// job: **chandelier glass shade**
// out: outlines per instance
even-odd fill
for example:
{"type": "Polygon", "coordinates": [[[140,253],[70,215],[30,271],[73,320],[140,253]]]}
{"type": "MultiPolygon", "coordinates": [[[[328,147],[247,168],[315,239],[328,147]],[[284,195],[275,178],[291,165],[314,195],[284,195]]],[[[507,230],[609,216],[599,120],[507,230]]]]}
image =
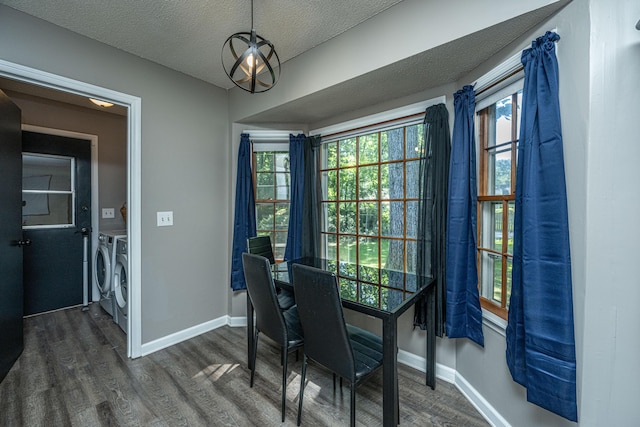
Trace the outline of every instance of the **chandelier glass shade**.
{"type": "MultiPolygon", "coordinates": [[[[241,32],[233,34],[225,41],[222,51],[222,64],[227,75],[235,85],[246,91],[253,93],[265,92],[273,87],[279,79],[280,73],[280,62],[274,46],[271,42],[256,34],[255,28],[248,32],[241,32]]],[[[253,1],[252,3],[252,26],[253,28],[253,1]]]]}

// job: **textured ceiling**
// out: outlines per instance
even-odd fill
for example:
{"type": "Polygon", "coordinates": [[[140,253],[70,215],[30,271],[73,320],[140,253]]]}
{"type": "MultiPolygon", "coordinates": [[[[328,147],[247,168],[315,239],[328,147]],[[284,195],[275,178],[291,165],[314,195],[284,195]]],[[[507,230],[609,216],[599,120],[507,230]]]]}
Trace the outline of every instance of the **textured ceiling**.
{"type": "MultiPolygon", "coordinates": [[[[224,88],[233,87],[221,66],[220,53],[226,38],[233,33],[251,30],[251,0],[0,0],[0,3],[125,51],[224,88]]],[[[448,83],[457,82],[504,47],[542,22],[571,0],[562,0],[538,9],[358,77],[242,120],[246,123],[287,123],[322,124],[334,117],[348,115],[353,111],[419,92],[448,83]]],[[[344,32],[396,4],[402,0],[254,0],[254,26],[258,34],[273,42],[283,63],[344,32]]],[[[21,84],[0,79],[0,87],[69,103],[86,104],[86,98],[65,94],[60,99],[51,91],[39,94],[37,88],[24,88],[21,84]]],[[[126,114],[125,108],[112,113],[126,114]]]]}
{"type": "MultiPolygon", "coordinates": [[[[233,33],[251,31],[251,0],[0,0],[0,3],[127,52],[224,88],[235,87],[227,77],[221,64],[221,49],[226,39],[233,33]]],[[[402,0],[254,0],[254,27],[258,34],[272,42],[282,63],[344,32],[402,0]]]]}

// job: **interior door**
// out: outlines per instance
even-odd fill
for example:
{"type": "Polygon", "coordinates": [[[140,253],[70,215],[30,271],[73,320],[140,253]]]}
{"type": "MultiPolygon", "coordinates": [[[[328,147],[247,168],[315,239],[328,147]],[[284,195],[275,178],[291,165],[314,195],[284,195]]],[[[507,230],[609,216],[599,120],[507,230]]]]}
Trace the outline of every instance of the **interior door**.
{"type": "Polygon", "coordinates": [[[23,253],[22,246],[25,242],[22,237],[21,220],[21,170],[22,166],[21,153],[21,110],[0,90],[0,170],[2,174],[0,181],[0,381],[3,380],[23,350],[23,253]]]}
{"type": "MultiPolygon", "coordinates": [[[[24,238],[30,240],[31,244],[24,252],[24,315],[40,313],[81,304],[83,299],[83,228],[91,229],[91,148],[90,141],[41,133],[23,132],[23,212],[22,220],[24,238]]],[[[87,256],[92,260],[90,243],[87,256]]]]}

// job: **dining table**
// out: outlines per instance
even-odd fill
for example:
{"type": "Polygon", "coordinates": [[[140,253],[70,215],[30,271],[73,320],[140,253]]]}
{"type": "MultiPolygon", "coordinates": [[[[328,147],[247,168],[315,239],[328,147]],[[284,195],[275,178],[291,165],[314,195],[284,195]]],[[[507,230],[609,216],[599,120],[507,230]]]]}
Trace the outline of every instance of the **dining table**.
{"type": "MultiPolygon", "coordinates": [[[[292,283],[291,267],[294,264],[302,264],[332,272],[337,276],[343,308],[377,318],[382,321],[383,365],[383,423],[385,427],[396,426],[399,422],[398,358],[397,360],[398,318],[422,298],[426,298],[429,319],[427,323],[426,338],[426,385],[435,390],[435,281],[431,278],[400,271],[320,258],[301,258],[275,264],[273,270],[274,283],[276,287],[295,292],[295,287],[305,285],[292,283]]],[[[252,319],[247,324],[247,353],[249,368],[252,369],[250,353],[253,346],[254,334],[254,313],[250,298],[247,297],[247,320],[252,319]]]]}

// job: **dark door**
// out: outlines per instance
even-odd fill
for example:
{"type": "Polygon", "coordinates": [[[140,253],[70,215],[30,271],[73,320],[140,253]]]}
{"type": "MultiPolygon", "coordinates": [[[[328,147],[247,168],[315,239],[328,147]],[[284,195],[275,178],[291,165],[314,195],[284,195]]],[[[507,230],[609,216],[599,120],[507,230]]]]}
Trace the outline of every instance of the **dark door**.
{"type": "MultiPolygon", "coordinates": [[[[83,297],[83,239],[82,228],[91,228],[91,187],[90,174],[91,150],[90,141],[32,132],[23,132],[23,236],[32,243],[24,250],[24,314],[29,315],[81,304],[83,297]]],[[[89,246],[87,259],[91,259],[91,250],[89,246]]]]}
{"type": "Polygon", "coordinates": [[[0,381],[3,380],[23,350],[23,247],[24,241],[22,235],[21,220],[21,110],[0,90],[0,170],[2,174],[0,181],[0,381]]]}

